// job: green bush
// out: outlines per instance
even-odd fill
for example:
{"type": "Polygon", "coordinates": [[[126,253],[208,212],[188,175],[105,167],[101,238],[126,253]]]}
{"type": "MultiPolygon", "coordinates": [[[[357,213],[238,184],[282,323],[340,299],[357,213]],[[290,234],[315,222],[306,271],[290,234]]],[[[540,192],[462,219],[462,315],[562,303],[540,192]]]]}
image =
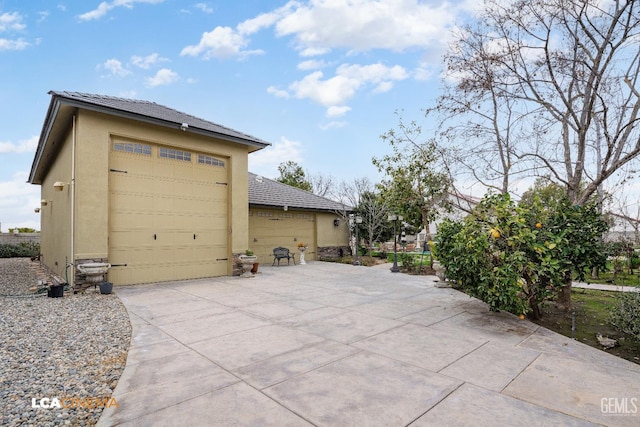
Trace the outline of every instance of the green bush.
{"type": "Polygon", "coordinates": [[[472,214],[459,221],[443,221],[439,228],[435,243],[435,255],[445,268],[448,278],[455,281],[464,291],[484,301],[495,311],[504,310],[520,315],[530,314],[537,319],[542,315],[541,306],[547,300],[552,299],[574,274],[583,281],[586,268],[601,264],[604,259],[598,250],[598,240],[607,227],[593,207],[574,206],[564,200],[550,209],[535,199],[530,206],[519,206],[506,194],[485,196],[472,214]]]}
{"type": "Polygon", "coordinates": [[[403,268],[410,272],[415,270],[417,265],[416,259],[412,253],[407,253],[403,252],[398,254],[400,262],[403,268]]]}
{"type": "Polygon", "coordinates": [[[39,255],[40,251],[40,247],[39,243],[29,242],[23,242],[14,245],[12,244],[0,244],[0,258],[25,257],[34,257],[39,255]]]}
{"type": "Polygon", "coordinates": [[[614,326],[621,332],[629,335],[636,341],[640,342],[640,292],[623,292],[617,299],[616,305],[612,309],[610,323],[614,326]]]}

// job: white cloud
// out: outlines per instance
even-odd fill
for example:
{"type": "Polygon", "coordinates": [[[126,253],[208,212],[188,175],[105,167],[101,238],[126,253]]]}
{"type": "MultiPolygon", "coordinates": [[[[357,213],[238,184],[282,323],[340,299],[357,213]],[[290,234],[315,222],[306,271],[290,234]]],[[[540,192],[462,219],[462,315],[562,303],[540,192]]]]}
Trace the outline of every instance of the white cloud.
{"type": "Polygon", "coordinates": [[[382,92],[387,91],[393,86],[394,82],[408,78],[408,74],[404,68],[400,66],[389,67],[379,63],[367,65],[359,65],[343,64],[337,68],[336,75],[327,79],[323,79],[324,75],[321,71],[316,71],[293,83],[289,87],[289,91],[293,93],[296,98],[303,99],[309,99],[332,109],[327,111],[327,115],[331,116],[341,111],[346,112],[344,104],[359,90],[372,84],[374,92],[382,92]]]}
{"type": "Polygon", "coordinates": [[[249,167],[249,171],[266,177],[273,178],[278,176],[277,168],[279,164],[286,160],[290,160],[298,163],[302,161],[302,143],[290,140],[282,136],[280,142],[275,143],[271,146],[250,154],[248,159],[249,167]]]}
{"type": "Polygon", "coordinates": [[[38,144],[39,136],[32,136],[31,138],[14,143],[0,141],[0,154],[11,153],[26,153],[30,152],[35,153],[38,144]]]}
{"type": "Polygon", "coordinates": [[[111,58],[113,59],[109,59],[102,64],[98,66],[98,68],[107,70],[110,74],[119,77],[125,77],[131,73],[130,71],[123,67],[122,63],[119,60],[111,58]]]}
{"type": "Polygon", "coordinates": [[[261,51],[245,51],[244,49],[248,44],[248,40],[240,33],[229,27],[217,27],[210,32],[204,32],[198,45],[191,45],[186,47],[181,51],[181,55],[196,56],[201,56],[205,59],[216,58],[220,58],[245,57],[249,55],[264,53],[261,51]]]}
{"type": "Polygon", "coordinates": [[[198,3],[193,6],[197,9],[198,9],[207,14],[211,14],[214,13],[214,9],[205,3],[198,3]]]}
{"type": "Polygon", "coordinates": [[[33,185],[27,183],[28,176],[28,172],[20,172],[13,175],[9,181],[0,182],[0,193],[2,196],[0,199],[0,226],[3,232],[8,231],[8,228],[19,227],[28,227],[40,230],[40,218],[34,211],[35,207],[40,207],[40,187],[33,185]]]}
{"type": "Polygon", "coordinates": [[[308,60],[302,62],[298,64],[297,68],[300,70],[316,70],[325,67],[329,65],[324,61],[316,60],[308,60]]]}
{"type": "Polygon", "coordinates": [[[287,91],[279,89],[274,86],[271,86],[267,88],[267,92],[279,98],[283,98],[286,99],[290,97],[289,93],[287,91]]]}
{"type": "Polygon", "coordinates": [[[332,106],[327,109],[327,114],[326,112],[327,117],[339,117],[345,115],[349,110],[350,112],[351,108],[347,106],[332,106]]]}
{"type": "Polygon", "coordinates": [[[13,31],[20,31],[24,30],[27,26],[22,22],[24,17],[17,12],[13,12],[9,13],[5,12],[5,13],[0,14],[0,32],[13,31]]]}
{"type": "Polygon", "coordinates": [[[21,38],[14,40],[0,38],[0,51],[5,50],[22,50],[30,46],[30,44],[21,38]]]}
{"type": "Polygon", "coordinates": [[[41,11],[37,13],[39,17],[39,18],[37,22],[40,23],[46,21],[49,16],[49,12],[47,11],[41,11]]]}
{"type": "Polygon", "coordinates": [[[171,84],[179,80],[179,75],[175,72],[167,68],[163,68],[157,72],[154,76],[146,79],[146,86],[151,87],[162,86],[171,84]]]}
{"type": "Polygon", "coordinates": [[[158,53],[154,53],[144,57],[138,56],[131,56],[131,63],[136,66],[143,69],[148,69],[157,64],[163,62],[170,61],[166,58],[160,57],[158,53]]]}
{"type": "Polygon", "coordinates": [[[321,130],[327,130],[345,127],[348,123],[344,121],[332,121],[326,124],[320,125],[321,130]]]}
{"type": "Polygon", "coordinates": [[[249,36],[267,28],[273,28],[278,37],[293,36],[295,48],[302,57],[325,55],[335,49],[359,52],[382,49],[400,52],[409,49],[431,50],[435,54],[446,42],[447,30],[453,25],[460,12],[468,12],[475,7],[472,0],[452,2],[426,2],[418,0],[353,0],[347,1],[325,0],[312,0],[305,2],[292,0],[281,7],[242,22],[235,27],[217,27],[203,34],[198,44],[186,46],[181,55],[202,56],[205,60],[213,57],[224,58],[236,57],[243,58],[249,55],[264,52],[260,50],[246,50],[251,41],[249,36]]]}
{"type": "Polygon", "coordinates": [[[291,4],[288,4],[269,13],[264,13],[240,23],[235,28],[218,26],[211,31],[203,33],[198,44],[186,46],[181,52],[181,55],[196,56],[200,56],[205,59],[216,58],[226,59],[235,57],[243,59],[251,55],[263,54],[265,52],[261,49],[249,50],[244,49],[249,45],[250,39],[246,37],[261,30],[272,26],[291,10],[291,4]]]}
{"type": "Polygon", "coordinates": [[[100,19],[113,9],[120,7],[131,8],[137,3],[156,4],[161,3],[165,0],[114,0],[110,1],[104,1],[99,4],[97,8],[91,11],[82,14],[77,17],[81,21],[87,21],[100,19]]]}
{"type": "Polygon", "coordinates": [[[430,4],[416,0],[379,0],[374,2],[366,0],[338,1],[327,1],[317,0],[298,4],[297,7],[277,22],[276,33],[280,36],[293,36],[298,50],[306,55],[321,54],[336,48],[360,51],[367,51],[373,49],[387,49],[395,51],[402,51],[409,48],[424,48],[440,42],[445,29],[456,20],[456,10],[449,2],[440,2],[430,4]]]}

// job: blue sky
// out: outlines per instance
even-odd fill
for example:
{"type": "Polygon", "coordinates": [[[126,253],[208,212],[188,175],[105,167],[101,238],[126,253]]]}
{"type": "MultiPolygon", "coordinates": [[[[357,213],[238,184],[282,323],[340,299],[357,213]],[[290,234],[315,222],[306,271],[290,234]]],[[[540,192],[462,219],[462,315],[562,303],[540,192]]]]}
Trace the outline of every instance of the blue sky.
{"type": "Polygon", "coordinates": [[[315,0],[311,1],[231,0],[194,1],[170,0],[117,0],[101,1],[0,0],[0,229],[5,233],[9,227],[39,227],[39,218],[33,209],[38,206],[40,188],[26,183],[49,100],[48,90],[86,92],[148,100],[254,135],[272,143],[272,147],[250,155],[250,171],[272,178],[278,177],[277,166],[283,161],[294,160],[311,174],[331,175],[336,182],[368,177],[375,182],[381,178],[370,159],[384,155],[389,147],[378,137],[398,124],[395,112],[402,109],[404,120],[421,119],[421,110],[429,106],[438,93],[441,59],[451,28],[466,17],[478,2],[471,0],[445,2],[433,0],[315,0]]]}

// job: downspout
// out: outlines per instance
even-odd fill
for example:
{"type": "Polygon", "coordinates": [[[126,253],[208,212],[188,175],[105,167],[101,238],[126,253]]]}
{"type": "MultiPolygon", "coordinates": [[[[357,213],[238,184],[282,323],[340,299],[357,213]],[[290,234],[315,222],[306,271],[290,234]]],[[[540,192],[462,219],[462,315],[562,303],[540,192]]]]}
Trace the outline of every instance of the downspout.
{"type": "Polygon", "coordinates": [[[71,172],[70,189],[71,191],[70,222],[71,220],[70,229],[71,236],[70,245],[71,256],[70,256],[72,271],[70,287],[73,289],[75,286],[75,273],[76,269],[75,262],[75,247],[74,243],[75,235],[75,170],[76,166],[75,161],[76,139],[76,117],[74,113],[72,120],[72,147],[71,172]]]}

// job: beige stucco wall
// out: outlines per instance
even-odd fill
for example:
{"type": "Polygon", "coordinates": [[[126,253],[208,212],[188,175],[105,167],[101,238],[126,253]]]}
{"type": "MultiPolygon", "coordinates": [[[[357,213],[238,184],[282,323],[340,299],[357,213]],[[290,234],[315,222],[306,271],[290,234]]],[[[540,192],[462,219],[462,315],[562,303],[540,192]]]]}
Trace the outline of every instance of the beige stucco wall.
{"type": "Polygon", "coordinates": [[[344,221],[340,219],[340,226],[334,226],[334,220],[340,217],[333,213],[297,210],[285,212],[280,208],[250,208],[253,214],[249,223],[249,248],[254,251],[260,263],[272,264],[273,260],[272,249],[281,245],[296,253],[296,260],[300,259],[296,244],[302,240],[309,245],[306,256],[306,260],[313,260],[318,259],[318,248],[335,247],[348,247],[348,229],[344,221]],[[298,216],[299,214],[306,215],[313,219],[308,221],[289,219],[286,215],[298,216]],[[259,212],[273,215],[260,220],[257,216],[259,212]],[[255,230],[256,224],[260,224],[260,228],[255,230]]]}
{"type": "Polygon", "coordinates": [[[337,215],[333,213],[317,213],[317,247],[334,246],[348,246],[348,228],[346,222],[337,215]],[[340,224],[337,228],[334,224],[335,219],[340,219],[340,224]]]}
{"type": "MultiPolygon", "coordinates": [[[[41,199],[47,200],[47,206],[41,206],[41,246],[42,262],[60,277],[65,278],[65,261],[72,262],[73,258],[71,252],[71,190],[70,185],[65,185],[62,191],[56,191],[53,186],[56,181],[71,183],[71,164],[72,152],[71,133],[68,133],[61,143],[60,150],[57,154],[55,162],[44,179],[41,186],[41,199]]],[[[69,270],[69,281],[73,284],[73,270],[69,270]]]]}
{"type": "MultiPolygon", "coordinates": [[[[242,145],[166,128],[80,109],[76,116],[75,187],[75,259],[103,259],[108,257],[109,213],[109,161],[110,143],[112,135],[158,144],[173,146],[179,148],[228,157],[230,170],[229,195],[229,228],[230,238],[228,275],[232,272],[231,253],[242,251],[248,246],[248,147],[242,145]]],[[[54,192],[53,185],[55,181],[71,182],[71,130],[56,161],[45,177],[42,187],[43,198],[53,199],[54,209],[42,209],[42,241],[45,263],[60,275],[64,273],[64,255],[70,256],[70,224],[71,188],[66,186],[63,192],[54,192]]]]}

